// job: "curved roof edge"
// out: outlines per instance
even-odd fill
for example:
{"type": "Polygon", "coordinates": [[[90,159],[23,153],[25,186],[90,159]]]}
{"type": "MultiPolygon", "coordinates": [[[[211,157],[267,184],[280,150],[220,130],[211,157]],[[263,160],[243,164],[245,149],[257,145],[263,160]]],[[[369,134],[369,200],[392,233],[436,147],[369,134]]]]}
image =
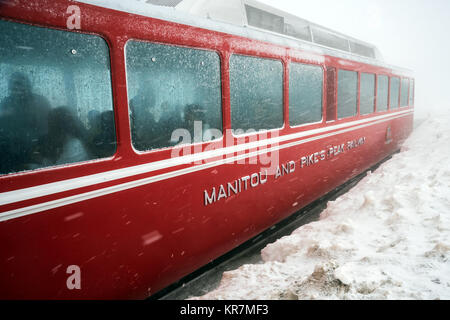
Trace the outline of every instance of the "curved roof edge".
{"type": "MultiPolygon", "coordinates": [[[[163,20],[229,34],[271,43],[278,45],[311,52],[320,55],[327,55],[363,63],[370,64],[400,71],[406,74],[410,74],[413,72],[405,68],[390,65],[381,60],[362,56],[349,52],[332,48],[322,45],[290,36],[249,26],[241,26],[222,21],[212,20],[212,17],[202,17],[197,15],[193,15],[189,10],[181,9],[181,5],[185,5],[184,1],[175,6],[156,5],[138,0],[130,0],[126,1],[118,0],[76,0],[76,2],[84,3],[101,7],[163,20]]],[[[312,54],[310,59],[315,60],[320,59],[318,55],[315,59],[312,54]]],[[[240,2],[253,0],[238,0],[240,2]]],[[[199,1],[197,0],[188,0],[191,1],[199,1]]]]}

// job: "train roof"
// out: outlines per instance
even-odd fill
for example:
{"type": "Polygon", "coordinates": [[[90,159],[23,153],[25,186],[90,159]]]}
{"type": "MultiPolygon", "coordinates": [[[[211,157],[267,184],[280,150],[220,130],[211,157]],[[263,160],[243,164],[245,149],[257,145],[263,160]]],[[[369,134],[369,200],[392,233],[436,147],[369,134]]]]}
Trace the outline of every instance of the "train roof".
{"type": "Polygon", "coordinates": [[[343,34],[253,0],[233,0],[221,1],[199,0],[129,0],[125,1],[117,0],[76,0],[80,2],[120,11],[178,23],[267,42],[283,46],[295,48],[323,55],[327,55],[393,69],[407,73],[411,70],[390,65],[384,62],[383,58],[376,46],[343,34]]]}

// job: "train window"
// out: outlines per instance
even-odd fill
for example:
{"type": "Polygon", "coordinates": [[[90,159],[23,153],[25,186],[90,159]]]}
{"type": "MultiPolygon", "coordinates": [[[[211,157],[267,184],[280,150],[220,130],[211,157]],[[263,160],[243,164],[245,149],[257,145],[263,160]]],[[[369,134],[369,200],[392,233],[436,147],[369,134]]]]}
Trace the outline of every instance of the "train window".
{"type": "Polygon", "coordinates": [[[338,75],[338,117],[339,119],[351,117],[357,115],[357,103],[358,81],[358,76],[357,72],[350,71],[344,70],[339,70],[338,75]]]}
{"type": "Polygon", "coordinates": [[[399,101],[400,83],[400,79],[396,77],[392,77],[390,83],[390,109],[397,109],[399,106],[399,101]]]}
{"type": "Polygon", "coordinates": [[[408,99],[409,83],[409,79],[405,78],[404,77],[401,81],[401,90],[400,105],[401,107],[405,107],[408,106],[408,99]]]}
{"type": "Polygon", "coordinates": [[[283,66],[281,61],[238,55],[232,55],[230,63],[231,114],[232,127],[235,131],[242,130],[246,131],[251,130],[263,130],[279,128],[283,127],[283,66]]]}
{"type": "Polygon", "coordinates": [[[257,8],[249,5],[245,4],[245,6],[248,23],[251,26],[268,30],[279,33],[284,33],[284,17],[280,16],[274,14],[257,8]]]}
{"type": "Polygon", "coordinates": [[[328,31],[317,28],[312,28],[314,42],[318,44],[337,49],[349,52],[349,42],[348,40],[344,38],[329,32],[328,31]]]}
{"type": "Polygon", "coordinates": [[[284,27],[284,34],[300,39],[312,42],[310,28],[308,24],[304,22],[299,19],[294,19],[288,22],[285,22],[284,27]]]}
{"type": "Polygon", "coordinates": [[[411,79],[410,82],[409,99],[409,106],[413,106],[414,104],[414,97],[415,83],[414,79],[411,79]]]}
{"type": "Polygon", "coordinates": [[[326,114],[327,122],[334,121],[336,120],[336,95],[335,97],[336,89],[336,69],[332,67],[327,67],[327,101],[326,114]]]}
{"type": "Polygon", "coordinates": [[[388,90],[389,82],[388,77],[383,75],[379,75],[377,78],[377,111],[386,111],[388,108],[388,90]]]}
{"type": "Polygon", "coordinates": [[[321,67],[295,63],[290,64],[289,83],[289,113],[290,125],[293,126],[309,123],[318,122],[322,120],[322,98],[323,76],[323,71],[321,67]]]}
{"type": "Polygon", "coordinates": [[[360,88],[360,115],[366,115],[374,112],[375,102],[375,74],[361,73],[360,88]]]}
{"type": "Polygon", "coordinates": [[[0,20],[0,119],[0,174],[5,174],[113,156],[116,149],[116,142],[108,45],[103,39],[97,36],[50,29],[10,22],[0,20]]]}
{"type": "Polygon", "coordinates": [[[351,41],[350,40],[350,44],[351,52],[357,54],[368,57],[373,58],[375,58],[375,52],[374,48],[372,48],[363,44],[351,41]]]}
{"type": "Polygon", "coordinates": [[[221,86],[220,59],[216,52],[169,45],[164,45],[139,41],[129,41],[126,46],[127,81],[131,128],[133,146],[140,151],[144,151],[173,146],[182,143],[188,143],[208,141],[220,138],[222,133],[221,86]],[[180,130],[190,133],[185,136],[176,134],[180,130]],[[178,140],[183,137],[183,141],[178,140]]]}

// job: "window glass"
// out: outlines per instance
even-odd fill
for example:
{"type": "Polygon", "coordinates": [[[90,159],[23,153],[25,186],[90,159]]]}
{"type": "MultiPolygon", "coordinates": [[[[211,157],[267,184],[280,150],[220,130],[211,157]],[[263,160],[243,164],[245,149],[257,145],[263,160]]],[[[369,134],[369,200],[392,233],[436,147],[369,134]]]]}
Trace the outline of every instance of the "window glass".
{"type": "Polygon", "coordinates": [[[300,19],[294,19],[289,22],[285,22],[284,26],[285,28],[284,32],[285,34],[296,38],[305,40],[307,41],[311,41],[311,32],[308,24],[307,23],[303,23],[300,19]]]}
{"type": "Polygon", "coordinates": [[[284,17],[280,16],[274,14],[257,8],[249,5],[245,5],[246,12],[248,24],[255,27],[264,29],[279,33],[284,33],[284,17]]]}
{"type": "Polygon", "coordinates": [[[317,28],[313,28],[312,31],[313,31],[313,35],[314,41],[315,43],[341,50],[345,51],[349,51],[349,44],[348,40],[341,37],[328,32],[329,31],[319,29],[317,28]]]}
{"type": "Polygon", "coordinates": [[[327,122],[336,120],[336,94],[335,96],[336,90],[336,69],[332,67],[327,67],[327,107],[326,112],[327,122]]]}
{"type": "Polygon", "coordinates": [[[338,75],[338,118],[340,119],[355,116],[357,113],[357,102],[358,80],[357,73],[352,71],[339,70],[338,75]]]}
{"type": "Polygon", "coordinates": [[[409,93],[409,105],[412,106],[414,105],[414,95],[415,85],[415,81],[412,79],[411,78],[410,85],[411,85],[409,93]]]}
{"type": "Polygon", "coordinates": [[[401,100],[400,105],[401,107],[405,107],[408,106],[408,102],[409,84],[409,79],[405,78],[404,77],[401,81],[401,100]]]}
{"type": "Polygon", "coordinates": [[[321,67],[295,63],[290,64],[289,81],[289,113],[290,125],[293,126],[309,123],[318,122],[322,120],[322,98],[323,72],[321,67]]]}
{"type": "Polygon", "coordinates": [[[363,44],[351,41],[350,40],[350,44],[351,52],[354,53],[364,56],[372,58],[375,58],[375,52],[374,48],[369,47],[363,44]]]}
{"type": "Polygon", "coordinates": [[[238,55],[232,55],[230,62],[231,111],[232,128],[236,130],[242,130],[246,131],[251,129],[258,130],[281,128],[283,125],[283,67],[281,61],[238,55]]]}
{"type": "Polygon", "coordinates": [[[375,75],[373,74],[361,73],[360,96],[360,115],[366,115],[374,112],[375,102],[375,75]]]}
{"type": "Polygon", "coordinates": [[[0,20],[0,125],[0,174],[10,173],[112,156],[116,149],[116,143],[108,46],[104,40],[98,36],[48,29],[0,20]]]}
{"type": "Polygon", "coordinates": [[[387,76],[381,75],[380,75],[376,78],[378,78],[377,82],[377,110],[378,112],[382,111],[386,111],[388,108],[388,85],[389,81],[387,76]]]}
{"type": "Polygon", "coordinates": [[[181,142],[190,143],[214,140],[222,137],[221,83],[220,76],[220,60],[217,53],[209,51],[137,41],[129,41],[126,48],[127,83],[133,146],[138,150],[143,151],[174,146],[181,142]],[[179,142],[179,130],[186,131],[189,135],[179,142]]]}
{"type": "Polygon", "coordinates": [[[396,77],[392,77],[391,79],[390,86],[390,109],[397,109],[399,106],[399,99],[400,83],[400,79],[396,77]]]}

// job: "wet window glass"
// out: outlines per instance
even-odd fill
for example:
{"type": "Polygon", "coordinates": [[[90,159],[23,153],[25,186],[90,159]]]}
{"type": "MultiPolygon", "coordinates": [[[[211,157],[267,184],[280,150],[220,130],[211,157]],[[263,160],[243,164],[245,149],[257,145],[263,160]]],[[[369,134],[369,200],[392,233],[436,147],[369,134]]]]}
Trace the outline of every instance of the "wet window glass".
{"type": "Polygon", "coordinates": [[[357,101],[358,81],[358,77],[356,72],[343,70],[339,70],[338,77],[338,117],[339,119],[351,117],[357,115],[357,101]]]}
{"type": "Polygon", "coordinates": [[[386,111],[388,108],[388,85],[389,81],[387,76],[381,75],[380,75],[376,78],[378,78],[377,82],[377,110],[378,112],[382,111],[386,111]]]}
{"type": "Polygon", "coordinates": [[[279,128],[283,127],[283,67],[281,61],[238,55],[232,55],[230,63],[231,110],[232,127],[237,133],[237,130],[263,130],[279,128]]]}
{"type": "Polygon", "coordinates": [[[409,79],[405,78],[404,77],[401,81],[401,98],[400,105],[401,107],[405,107],[408,106],[408,102],[409,84],[409,79]]]}
{"type": "Polygon", "coordinates": [[[322,120],[322,97],[323,75],[323,71],[321,67],[295,63],[290,64],[289,81],[289,117],[291,126],[295,126],[310,123],[318,122],[322,120]]]}
{"type": "Polygon", "coordinates": [[[400,79],[395,77],[392,77],[390,83],[390,109],[397,109],[399,106],[399,101],[400,83],[400,79]]]}
{"type": "Polygon", "coordinates": [[[285,22],[284,27],[284,34],[300,39],[308,41],[312,42],[311,41],[311,33],[309,25],[305,22],[304,22],[300,19],[293,18],[289,18],[292,19],[288,22],[285,22]]]}
{"type": "Polygon", "coordinates": [[[415,83],[413,79],[411,79],[410,82],[409,99],[409,105],[412,106],[414,105],[414,95],[415,83]]]}
{"type": "Polygon", "coordinates": [[[345,51],[349,51],[349,43],[347,39],[341,37],[324,30],[316,28],[313,28],[313,34],[314,42],[318,44],[337,49],[345,51]]]}
{"type": "Polygon", "coordinates": [[[351,41],[350,40],[350,44],[351,52],[354,53],[364,56],[372,58],[375,58],[375,51],[374,49],[363,44],[351,41]]]}
{"type": "Polygon", "coordinates": [[[375,75],[373,74],[361,73],[360,94],[360,115],[366,115],[374,112],[375,102],[375,75]]]}
{"type": "Polygon", "coordinates": [[[113,110],[109,55],[109,50],[105,41],[98,36],[48,29],[0,20],[0,116],[0,174],[4,174],[113,156],[116,149],[116,141],[113,110]]]}
{"type": "Polygon", "coordinates": [[[245,6],[248,23],[251,26],[268,30],[273,31],[279,33],[283,33],[284,29],[284,18],[282,17],[266,11],[250,6],[246,4],[245,6]]]}
{"type": "Polygon", "coordinates": [[[327,67],[327,107],[326,112],[327,122],[334,121],[336,120],[336,94],[335,96],[336,90],[336,69],[332,67],[327,67]]]}
{"type": "Polygon", "coordinates": [[[130,41],[126,47],[127,83],[133,146],[140,151],[145,151],[189,143],[214,140],[222,137],[221,80],[220,59],[217,53],[209,51],[137,41],[130,41]]]}

